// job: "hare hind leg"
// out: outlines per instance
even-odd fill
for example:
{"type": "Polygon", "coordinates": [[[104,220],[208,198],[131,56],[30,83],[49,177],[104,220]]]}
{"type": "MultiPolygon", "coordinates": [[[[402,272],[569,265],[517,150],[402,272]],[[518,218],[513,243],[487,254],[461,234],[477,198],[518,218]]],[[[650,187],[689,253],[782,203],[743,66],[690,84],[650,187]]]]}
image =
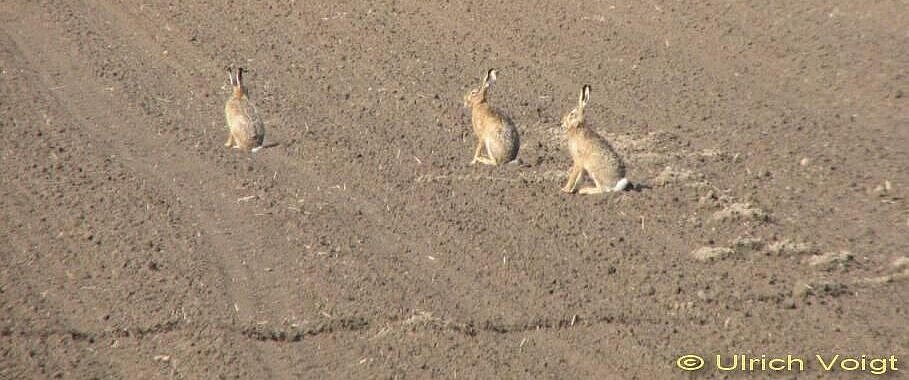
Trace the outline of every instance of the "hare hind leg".
{"type": "Polygon", "coordinates": [[[595,175],[590,171],[587,172],[595,184],[595,186],[587,187],[583,188],[579,190],[579,194],[591,195],[596,194],[600,194],[612,191],[612,188],[603,187],[602,180],[595,175]]]}
{"type": "Polygon", "coordinates": [[[487,139],[484,144],[485,148],[486,156],[489,165],[496,165],[500,164],[499,160],[496,157],[499,155],[494,154],[492,144],[497,143],[491,141],[487,139]]]}
{"type": "Polygon", "coordinates": [[[589,170],[587,172],[595,185],[595,186],[586,187],[577,192],[584,194],[595,194],[610,193],[614,191],[620,191],[625,189],[628,184],[628,180],[623,178],[618,181],[610,179],[610,183],[615,183],[611,186],[605,186],[606,182],[602,178],[610,178],[609,173],[600,172],[598,176],[589,170]]]}
{"type": "Polygon", "coordinates": [[[583,188],[579,190],[579,194],[589,195],[606,193],[611,191],[612,190],[608,189],[598,186],[594,187],[589,187],[583,188]]]}

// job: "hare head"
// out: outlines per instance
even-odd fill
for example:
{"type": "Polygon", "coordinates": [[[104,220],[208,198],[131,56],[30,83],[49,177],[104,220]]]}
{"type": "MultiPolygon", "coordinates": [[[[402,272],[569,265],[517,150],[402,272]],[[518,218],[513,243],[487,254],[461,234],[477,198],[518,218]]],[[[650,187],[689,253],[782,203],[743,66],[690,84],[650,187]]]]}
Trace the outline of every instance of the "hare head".
{"type": "Polygon", "coordinates": [[[233,96],[238,98],[246,95],[246,90],[242,83],[243,68],[237,68],[236,74],[233,73],[231,68],[229,66],[224,69],[228,72],[230,82],[233,88],[233,96]]]}
{"type": "Polygon", "coordinates": [[[562,118],[562,123],[564,128],[569,129],[575,128],[584,124],[584,111],[589,99],[590,90],[590,86],[585,84],[580,91],[578,105],[562,118]]]}
{"type": "Polygon", "coordinates": [[[490,69],[486,74],[480,87],[472,89],[472,90],[464,96],[464,106],[468,107],[484,103],[487,101],[487,94],[488,90],[495,81],[497,71],[494,69],[490,69]]]}

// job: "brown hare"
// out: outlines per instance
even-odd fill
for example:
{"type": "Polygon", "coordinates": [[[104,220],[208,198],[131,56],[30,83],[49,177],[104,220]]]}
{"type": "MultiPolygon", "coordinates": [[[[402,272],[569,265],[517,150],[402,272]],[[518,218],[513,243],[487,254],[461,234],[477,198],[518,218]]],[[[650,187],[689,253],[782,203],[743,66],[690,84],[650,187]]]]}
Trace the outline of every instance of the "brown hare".
{"type": "Polygon", "coordinates": [[[584,111],[589,99],[590,85],[584,85],[581,90],[578,105],[562,118],[562,126],[566,129],[568,149],[573,160],[573,164],[568,173],[568,181],[561,190],[570,194],[577,191],[581,194],[597,194],[614,191],[622,191],[629,185],[629,181],[625,178],[625,167],[621,158],[609,144],[606,140],[585,124],[584,111]],[[595,186],[578,189],[584,172],[593,180],[595,186]]]}
{"type": "Polygon", "coordinates": [[[227,70],[233,91],[225,106],[225,113],[229,131],[229,136],[225,146],[241,149],[247,151],[256,152],[263,147],[265,130],[263,122],[259,116],[253,103],[249,100],[242,82],[243,69],[238,67],[235,77],[228,66],[227,70]]]}
{"type": "Polygon", "coordinates": [[[507,163],[516,159],[519,148],[519,134],[512,121],[506,116],[489,105],[488,100],[488,91],[496,79],[496,69],[489,69],[480,87],[471,90],[464,98],[464,105],[471,108],[471,118],[473,130],[478,140],[471,165],[477,162],[489,165],[497,165],[507,163]]]}

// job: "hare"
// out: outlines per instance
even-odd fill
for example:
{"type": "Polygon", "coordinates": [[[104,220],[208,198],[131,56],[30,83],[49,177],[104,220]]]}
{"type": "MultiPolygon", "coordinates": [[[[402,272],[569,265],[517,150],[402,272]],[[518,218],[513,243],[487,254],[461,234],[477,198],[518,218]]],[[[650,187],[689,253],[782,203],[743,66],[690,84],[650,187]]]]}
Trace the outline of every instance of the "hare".
{"type": "Polygon", "coordinates": [[[573,193],[577,191],[581,194],[597,194],[614,191],[622,191],[629,185],[629,181],[625,178],[625,167],[623,161],[606,140],[585,124],[584,111],[589,99],[590,85],[584,85],[581,90],[578,105],[562,118],[562,125],[566,129],[568,149],[574,163],[568,173],[568,180],[562,190],[567,193],[573,193]],[[584,171],[594,180],[595,186],[578,189],[584,171]]]}
{"type": "Polygon", "coordinates": [[[255,152],[263,147],[265,130],[264,125],[253,104],[248,98],[247,94],[242,82],[243,68],[238,68],[235,77],[228,66],[227,70],[233,90],[232,96],[226,101],[225,112],[229,136],[225,146],[255,152]]]}
{"type": "Polygon", "coordinates": [[[508,117],[491,107],[488,102],[488,93],[491,86],[496,80],[496,69],[490,69],[487,73],[481,86],[470,91],[464,98],[464,107],[471,107],[471,118],[473,130],[478,140],[471,165],[478,162],[489,165],[497,165],[507,163],[516,159],[519,148],[519,134],[513,123],[508,117]]]}

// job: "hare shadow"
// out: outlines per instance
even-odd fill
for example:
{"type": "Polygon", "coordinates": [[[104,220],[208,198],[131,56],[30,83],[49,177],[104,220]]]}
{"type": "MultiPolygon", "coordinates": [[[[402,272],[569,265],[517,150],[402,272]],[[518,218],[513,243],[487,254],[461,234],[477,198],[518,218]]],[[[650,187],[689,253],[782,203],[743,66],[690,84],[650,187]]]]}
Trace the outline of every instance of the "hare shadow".
{"type": "Polygon", "coordinates": [[[622,191],[631,192],[635,192],[639,193],[644,191],[647,190],[653,189],[653,186],[645,183],[636,183],[632,182],[631,184],[622,191]]]}

